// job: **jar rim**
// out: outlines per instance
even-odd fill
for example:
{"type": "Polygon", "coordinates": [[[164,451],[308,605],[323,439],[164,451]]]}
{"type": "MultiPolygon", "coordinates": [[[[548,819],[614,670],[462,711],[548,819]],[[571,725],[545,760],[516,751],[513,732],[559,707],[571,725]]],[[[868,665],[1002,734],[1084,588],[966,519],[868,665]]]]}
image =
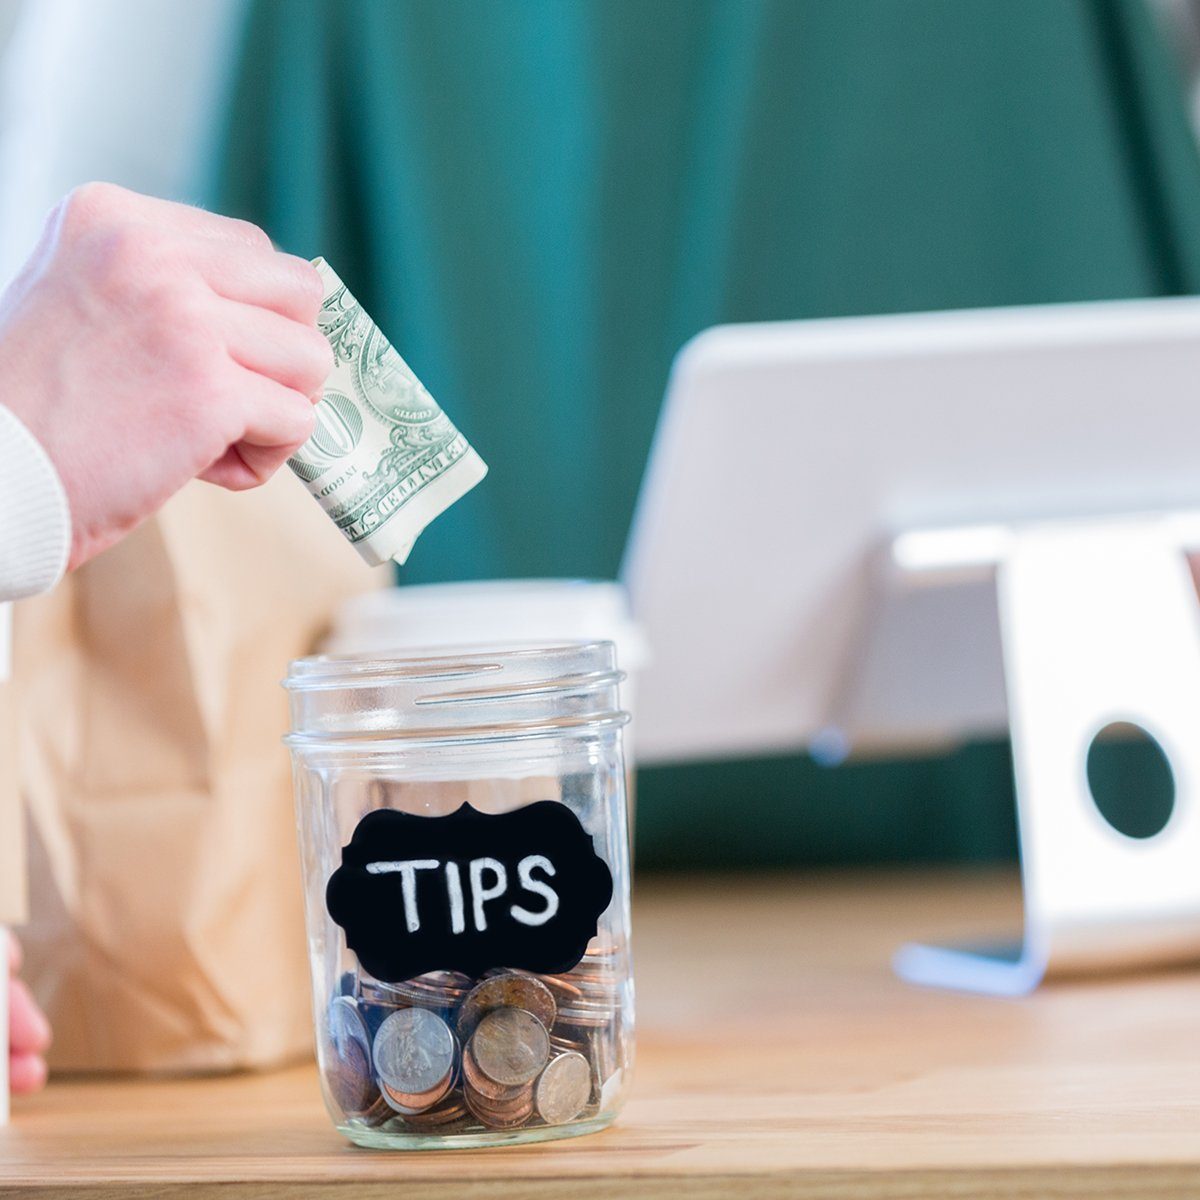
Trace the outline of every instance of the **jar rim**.
{"type": "Polygon", "coordinates": [[[475,644],[407,648],[393,652],[379,651],[305,656],[290,662],[287,676],[281,683],[287,690],[304,690],[329,686],[353,686],[353,681],[361,680],[364,686],[377,686],[390,676],[409,681],[434,680],[502,670],[505,663],[520,660],[548,660],[616,648],[610,639],[584,641],[536,642],[508,642],[497,645],[475,644]],[[498,659],[498,663],[485,663],[483,659],[498,659]]]}
{"type": "Polygon", "coordinates": [[[629,716],[621,708],[618,689],[625,676],[617,667],[612,641],[565,641],[554,643],[509,643],[499,646],[438,647],[428,650],[310,656],[292,662],[283,685],[291,696],[292,724],[286,743],[294,747],[338,743],[483,741],[583,735],[626,724],[629,716]]]}

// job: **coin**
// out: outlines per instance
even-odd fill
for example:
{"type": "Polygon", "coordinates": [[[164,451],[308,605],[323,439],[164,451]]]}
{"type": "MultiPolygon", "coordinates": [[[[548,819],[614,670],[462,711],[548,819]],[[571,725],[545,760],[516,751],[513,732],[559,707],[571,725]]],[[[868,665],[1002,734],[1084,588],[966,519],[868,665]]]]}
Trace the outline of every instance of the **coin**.
{"type": "Polygon", "coordinates": [[[409,1006],[414,997],[443,1000],[448,1004],[457,1003],[470,990],[471,980],[454,972],[439,972],[429,973],[398,982],[386,982],[368,978],[362,979],[360,987],[362,996],[370,1001],[397,1006],[409,1006]]]}
{"type": "Polygon", "coordinates": [[[403,1092],[381,1081],[380,1088],[383,1098],[392,1109],[406,1116],[422,1113],[441,1103],[459,1080],[459,1058],[456,1045],[455,1058],[446,1074],[428,1091],[421,1093],[403,1092]]]}
{"type": "Polygon", "coordinates": [[[591,1065],[593,1079],[595,1084],[593,1100],[599,1099],[600,1085],[602,1081],[607,1080],[616,1069],[619,1058],[613,1028],[597,1029],[589,1039],[587,1056],[591,1065]]]}
{"type": "Polygon", "coordinates": [[[419,1131],[424,1130],[441,1129],[466,1119],[469,1114],[462,1093],[456,1090],[451,1092],[438,1105],[423,1112],[404,1115],[405,1126],[419,1131]]]}
{"type": "Polygon", "coordinates": [[[464,1084],[473,1090],[486,1102],[493,1102],[511,1100],[521,1093],[524,1085],[507,1085],[499,1083],[489,1078],[478,1065],[472,1049],[472,1042],[463,1049],[462,1062],[464,1084]]]}
{"type": "Polygon", "coordinates": [[[534,1100],[539,1116],[549,1125],[562,1124],[572,1120],[582,1111],[590,1099],[592,1088],[591,1066],[581,1053],[568,1052],[552,1058],[539,1076],[534,1089],[534,1100]]]}
{"type": "Polygon", "coordinates": [[[433,1107],[450,1091],[453,1081],[452,1073],[448,1073],[436,1086],[425,1093],[415,1094],[402,1092],[381,1083],[381,1093],[387,1104],[397,1112],[407,1116],[419,1114],[433,1107]]]}
{"type": "Polygon", "coordinates": [[[366,1049],[354,1041],[348,1041],[340,1048],[332,1050],[326,1072],[326,1076],[331,1095],[339,1108],[348,1116],[363,1115],[379,1097],[371,1075],[366,1049]]]}
{"type": "Polygon", "coordinates": [[[356,1001],[350,996],[336,996],[331,1003],[327,1015],[327,1026],[329,1045],[327,1077],[331,1095],[345,1114],[353,1116],[365,1113],[379,1099],[372,1073],[369,1035],[356,1001]]]}
{"type": "Polygon", "coordinates": [[[457,1050],[457,1045],[452,1029],[436,1014],[424,1008],[408,1008],[395,1011],[385,1019],[376,1032],[372,1048],[374,1067],[380,1083],[395,1093],[406,1095],[424,1095],[437,1088],[452,1072],[457,1050]]]}
{"type": "Polygon", "coordinates": [[[481,1099],[471,1088],[464,1088],[464,1099],[468,1109],[483,1124],[492,1128],[515,1128],[525,1123],[533,1114],[532,1087],[521,1088],[521,1095],[514,1101],[505,1105],[490,1105],[481,1099]]]}
{"type": "Polygon", "coordinates": [[[471,986],[470,978],[453,971],[435,971],[399,983],[387,985],[387,993],[401,1004],[429,1008],[449,1017],[455,1013],[471,986]]]}
{"type": "Polygon", "coordinates": [[[327,1026],[330,1038],[335,1048],[340,1049],[348,1041],[358,1042],[369,1055],[370,1037],[358,1001],[350,996],[338,995],[331,1001],[327,1014],[327,1026]]]}
{"type": "Polygon", "coordinates": [[[584,1008],[577,1006],[562,1010],[560,1018],[560,1026],[572,1026],[577,1029],[593,1029],[605,1027],[613,1020],[614,1010],[610,1008],[584,1008]]]}
{"type": "Polygon", "coordinates": [[[381,1093],[377,1093],[375,1101],[369,1110],[362,1114],[359,1119],[370,1127],[378,1127],[395,1118],[395,1111],[381,1093]]]}
{"type": "Polygon", "coordinates": [[[488,1077],[498,1083],[510,1085],[524,1084],[533,1080],[547,1063],[550,1049],[548,1032],[537,1016],[526,1010],[514,1007],[501,1007],[489,1012],[480,1022],[471,1040],[474,1061],[488,1077]]]}
{"type": "Polygon", "coordinates": [[[496,1116],[509,1116],[533,1103],[533,1084],[527,1084],[522,1087],[515,1087],[510,1097],[502,1100],[491,1100],[475,1091],[473,1087],[463,1087],[462,1093],[481,1111],[496,1116]]]}
{"type": "Polygon", "coordinates": [[[360,999],[357,1003],[367,1029],[369,1038],[372,1042],[380,1027],[389,1016],[407,1006],[394,1003],[380,1003],[372,1000],[360,999]]]}
{"type": "Polygon", "coordinates": [[[618,974],[608,951],[588,952],[583,960],[567,973],[544,977],[558,999],[558,1030],[572,1026],[577,1030],[595,1029],[608,1025],[614,1018],[619,1002],[618,974]]]}
{"type": "Polygon", "coordinates": [[[510,971],[488,977],[475,986],[464,999],[458,1014],[457,1027],[460,1038],[465,1040],[470,1037],[487,1013],[502,1007],[513,1007],[532,1013],[547,1031],[554,1024],[557,1008],[553,994],[541,980],[531,975],[510,971]]]}
{"type": "Polygon", "coordinates": [[[467,1108],[485,1126],[495,1129],[512,1129],[521,1127],[529,1120],[533,1113],[533,1107],[532,1103],[527,1104],[522,1110],[510,1114],[504,1115],[478,1110],[468,1099],[467,1108]]]}
{"type": "Polygon", "coordinates": [[[581,1034],[577,1037],[568,1036],[560,1032],[560,1027],[556,1027],[555,1031],[551,1033],[550,1040],[551,1049],[553,1053],[570,1052],[577,1052],[586,1055],[588,1051],[590,1040],[586,1034],[581,1034]]]}
{"type": "Polygon", "coordinates": [[[464,1095],[473,1112],[482,1117],[486,1117],[489,1121],[506,1122],[511,1118],[520,1115],[527,1117],[532,1114],[533,1104],[533,1092],[532,1085],[527,1085],[519,1090],[519,1094],[511,1099],[503,1102],[493,1102],[487,1101],[469,1088],[464,1089],[464,1095]]]}
{"type": "Polygon", "coordinates": [[[559,1007],[583,999],[583,990],[563,976],[541,976],[542,980],[550,989],[559,1007]]]}

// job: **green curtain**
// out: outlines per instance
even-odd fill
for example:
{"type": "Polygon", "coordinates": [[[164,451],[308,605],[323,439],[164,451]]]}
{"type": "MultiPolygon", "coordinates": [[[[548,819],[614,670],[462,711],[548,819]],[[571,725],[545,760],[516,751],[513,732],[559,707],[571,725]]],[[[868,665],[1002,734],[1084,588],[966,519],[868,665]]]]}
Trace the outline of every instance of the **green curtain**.
{"type": "MultiPolygon", "coordinates": [[[[253,0],[212,172],[211,204],[262,223],[286,249],[328,257],[493,467],[488,480],[427,532],[401,581],[517,576],[615,575],[672,356],[691,334],[718,322],[1156,295],[1191,291],[1200,279],[1200,167],[1170,61],[1142,4],[1126,0],[253,0]]],[[[1013,850],[1011,778],[1005,746],[991,743],[933,760],[820,769],[801,757],[641,772],[638,853],[649,864],[1003,857],[1013,850]]]]}

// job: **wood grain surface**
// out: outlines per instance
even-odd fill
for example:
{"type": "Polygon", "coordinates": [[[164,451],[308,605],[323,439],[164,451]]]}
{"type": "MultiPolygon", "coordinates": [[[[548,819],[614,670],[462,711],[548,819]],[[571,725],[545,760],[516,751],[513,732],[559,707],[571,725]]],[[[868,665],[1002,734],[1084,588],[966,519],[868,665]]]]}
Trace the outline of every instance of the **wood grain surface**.
{"type": "Polygon", "coordinates": [[[323,1112],[311,1066],[267,1075],[162,1081],[59,1080],[44,1095],[17,1103],[13,1125],[0,1132],[0,1193],[36,1197],[372,1198],[377,1197],[702,1197],[1194,1197],[1200,1194],[1200,970],[1055,985],[1024,1001],[995,1000],[911,989],[890,976],[889,953],[903,937],[967,935],[1012,929],[1020,911],[1012,879],[924,876],[713,878],[644,885],[635,904],[640,1046],[633,1097],[614,1129],[588,1137],[531,1147],[410,1154],[367,1152],[342,1143],[323,1112]]]}

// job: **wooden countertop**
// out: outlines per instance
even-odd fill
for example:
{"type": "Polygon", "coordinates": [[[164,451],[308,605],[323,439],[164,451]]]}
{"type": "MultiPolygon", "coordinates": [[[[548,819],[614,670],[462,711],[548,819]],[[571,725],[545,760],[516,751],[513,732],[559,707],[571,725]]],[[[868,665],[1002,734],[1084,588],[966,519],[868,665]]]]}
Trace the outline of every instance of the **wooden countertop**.
{"type": "Polygon", "coordinates": [[[13,1126],[0,1131],[0,1193],[45,1197],[356,1197],[600,1197],[833,1196],[1177,1197],[1200,1195],[1200,970],[1054,986],[1025,1001],[997,1000],[913,990],[890,976],[888,955],[901,938],[1004,931],[1018,919],[1017,894],[1011,879],[926,876],[725,878],[648,883],[634,906],[639,998],[639,1052],[634,1095],[616,1127],[598,1135],[536,1146],[413,1154],[366,1152],[343,1143],[324,1114],[312,1068],[196,1081],[60,1081],[39,1097],[17,1103],[13,1126]]]}

